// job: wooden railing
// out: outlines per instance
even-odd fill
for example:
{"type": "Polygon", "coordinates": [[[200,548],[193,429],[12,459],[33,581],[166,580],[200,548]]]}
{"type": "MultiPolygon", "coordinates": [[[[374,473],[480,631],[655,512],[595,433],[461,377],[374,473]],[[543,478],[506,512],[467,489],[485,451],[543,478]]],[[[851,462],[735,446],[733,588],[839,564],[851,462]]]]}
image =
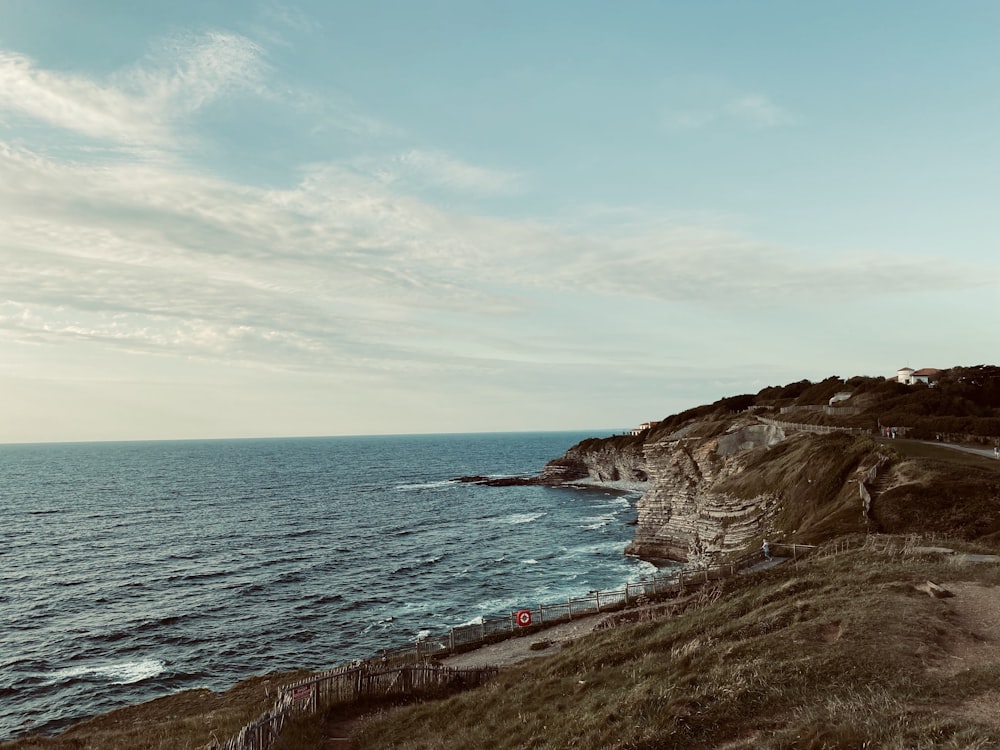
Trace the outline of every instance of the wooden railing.
{"type": "Polygon", "coordinates": [[[500,672],[498,667],[459,669],[429,664],[409,664],[393,667],[364,662],[327,671],[282,687],[272,708],[245,726],[226,742],[211,742],[204,750],[270,750],[277,742],[283,729],[293,715],[315,713],[328,707],[368,700],[426,695],[445,690],[458,690],[476,687],[495,677],[500,672]]]}
{"type": "Polygon", "coordinates": [[[787,422],[757,415],[756,417],[759,421],[788,430],[795,430],[809,432],[826,434],[836,432],[841,432],[852,435],[871,435],[873,430],[866,428],[855,428],[787,422]]]}

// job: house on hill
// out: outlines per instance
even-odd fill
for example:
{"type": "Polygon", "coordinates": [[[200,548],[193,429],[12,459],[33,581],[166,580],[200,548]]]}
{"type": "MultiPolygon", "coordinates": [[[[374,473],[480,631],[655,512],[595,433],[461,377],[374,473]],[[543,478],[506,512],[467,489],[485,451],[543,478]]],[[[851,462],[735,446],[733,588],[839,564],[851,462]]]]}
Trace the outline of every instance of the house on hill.
{"type": "Polygon", "coordinates": [[[896,378],[899,383],[910,385],[921,383],[929,385],[934,385],[940,376],[941,370],[934,368],[923,368],[918,370],[908,367],[898,369],[896,378]]]}
{"type": "Polygon", "coordinates": [[[641,423],[638,428],[633,428],[630,432],[631,436],[636,436],[647,430],[648,430],[660,423],[660,421],[650,421],[641,423]]]}

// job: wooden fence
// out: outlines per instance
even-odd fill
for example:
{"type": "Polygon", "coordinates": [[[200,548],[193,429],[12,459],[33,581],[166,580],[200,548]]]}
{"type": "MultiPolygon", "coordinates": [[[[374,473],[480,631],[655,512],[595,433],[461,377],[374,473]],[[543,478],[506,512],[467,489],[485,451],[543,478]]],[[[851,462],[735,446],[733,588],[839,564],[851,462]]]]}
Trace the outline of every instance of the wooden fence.
{"type": "Polygon", "coordinates": [[[478,687],[498,675],[499,667],[457,669],[431,664],[409,664],[393,667],[367,662],[362,662],[324,672],[282,687],[272,708],[257,719],[244,726],[237,734],[223,743],[213,742],[207,746],[207,750],[269,750],[274,746],[292,715],[314,713],[327,707],[367,700],[428,695],[443,690],[458,690],[478,687]]]}
{"type": "Polygon", "coordinates": [[[788,430],[795,430],[809,432],[826,434],[836,432],[841,432],[852,435],[873,435],[873,430],[866,428],[854,428],[787,422],[759,416],[755,417],[762,422],[788,430]]]}
{"type": "MultiPolygon", "coordinates": [[[[209,744],[205,750],[271,750],[290,716],[296,713],[315,712],[326,707],[369,699],[427,694],[442,689],[465,689],[479,686],[497,675],[500,668],[454,669],[430,662],[447,655],[518,635],[524,635],[573,618],[622,609],[636,601],[683,593],[685,589],[735,575],[763,561],[763,551],[754,551],[725,564],[699,569],[681,568],[672,573],[626,584],[622,589],[592,592],[588,596],[520,610],[531,614],[529,627],[518,621],[518,612],[451,629],[447,634],[420,639],[412,646],[383,652],[378,658],[333,669],[282,687],[272,709],[244,727],[226,742],[209,744]]],[[[771,553],[796,560],[816,550],[814,546],[771,542],[771,553]]]]}

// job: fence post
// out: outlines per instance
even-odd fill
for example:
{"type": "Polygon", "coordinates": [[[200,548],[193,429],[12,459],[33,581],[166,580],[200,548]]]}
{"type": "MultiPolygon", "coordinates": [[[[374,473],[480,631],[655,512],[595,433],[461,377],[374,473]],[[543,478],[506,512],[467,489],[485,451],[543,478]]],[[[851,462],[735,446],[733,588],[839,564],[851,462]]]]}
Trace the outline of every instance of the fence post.
{"type": "Polygon", "coordinates": [[[595,591],[595,596],[597,607],[597,612],[599,613],[601,612],[600,593],[599,591],[595,591]]]}
{"type": "Polygon", "coordinates": [[[568,619],[572,621],[572,599],[570,596],[567,600],[567,605],[568,619]]]}

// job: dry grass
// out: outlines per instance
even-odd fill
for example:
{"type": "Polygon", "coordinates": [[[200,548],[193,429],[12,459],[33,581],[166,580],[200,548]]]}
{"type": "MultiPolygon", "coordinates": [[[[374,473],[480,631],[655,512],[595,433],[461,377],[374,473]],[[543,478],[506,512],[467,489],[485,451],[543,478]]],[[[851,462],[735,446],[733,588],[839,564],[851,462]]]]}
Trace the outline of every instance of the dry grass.
{"type": "Polygon", "coordinates": [[[307,674],[299,672],[251,678],[220,694],[205,689],[185,691],[141,704],[117,710],[82,722],[53,737],[25,737],[0,744],[1,750],[135,750],[139,748],[151,750],[192,750],[205,746],[214,736],[223,739],[235,733],[243,726],[259,716],[274,703],[276,687],[307,674]]]}
{"type": "Polygon", "coordinates": [[[900,542],[889,551],[868,549],[826,556],[787,569],[721,582],[725,594],[664,621],[627,625],[582,639],[559,653],[506,673],[496,683],[474,692],[368,719],[355,738],[356,748],[620,748],[691,748],[988,747],[1000,744],[996,721],[976,720],[974,709],[989,700],[1000,676],[1000,653],[947,678],[936,666],[948,656],[948,646],[956,637],[971,637],[951,599],[934,599],[916,591],[914,584],[930,579],[943,583],[973,577],[994,585],[1000,574],[988,568],[954,566],[939,558],[913,557],[900,542]]]}

